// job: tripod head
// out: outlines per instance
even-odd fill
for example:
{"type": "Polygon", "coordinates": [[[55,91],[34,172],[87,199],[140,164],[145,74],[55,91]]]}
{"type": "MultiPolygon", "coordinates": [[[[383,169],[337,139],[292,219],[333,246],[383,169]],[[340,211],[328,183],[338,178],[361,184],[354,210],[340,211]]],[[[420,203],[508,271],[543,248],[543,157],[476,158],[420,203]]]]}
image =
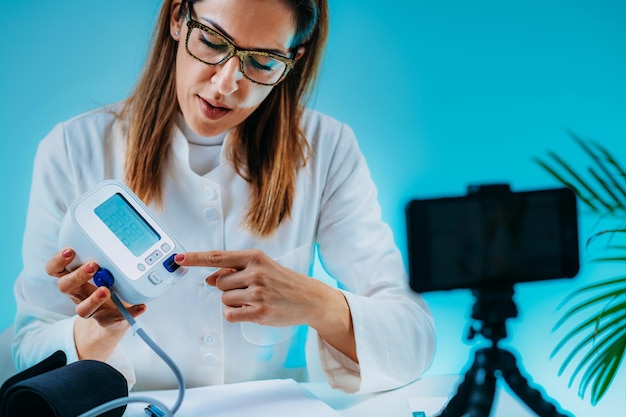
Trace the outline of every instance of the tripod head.
{"type": "Polygon", "coordinates": [[[476,300],[473,306],[471,318],[480,323],[473,322],[470,326],[468,333],[468,339],[471,340],[478,334],[491,341],[495,348],[498,342],[507,337],[506,328],[506,319],[517,317],[518,311],[517,307],[513,300],[514,289],[512,285],[504,285],[502,286],[495,286],[488,288],[478,288],[471,290],[476,300]]]}

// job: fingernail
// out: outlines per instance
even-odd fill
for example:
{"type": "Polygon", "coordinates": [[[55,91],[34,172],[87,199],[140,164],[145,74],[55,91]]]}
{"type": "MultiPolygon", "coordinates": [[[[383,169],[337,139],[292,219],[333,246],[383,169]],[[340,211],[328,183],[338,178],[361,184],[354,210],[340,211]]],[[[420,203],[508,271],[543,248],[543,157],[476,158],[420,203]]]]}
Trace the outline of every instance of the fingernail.
{"type": "Polygon", "coordinates": [[[71,257],[73,253],[72,249],[68,248],[66,249],[64,249],[61,254],[64,258],[69,258],[71,257]]]}
{"type": "Polygon", "coordinates": [[[106,291],[102,290],[104,289],[99,289],[97,293],[97,297],[101,299],[105,298],[106,296],[106,291]]]}
{"type": "Polygon", "coordinates": [[[89,274],[91,274],[95,272],[95,267],[93,263],[88,263],[85,268],[85,271],[89,274]]]}
{"type": "Polygon", "coordinates": [[[174,258],[174,260],[178,263],[183,262],[185,258],[185,255],[183,254],[176,254],[174,258]]]}

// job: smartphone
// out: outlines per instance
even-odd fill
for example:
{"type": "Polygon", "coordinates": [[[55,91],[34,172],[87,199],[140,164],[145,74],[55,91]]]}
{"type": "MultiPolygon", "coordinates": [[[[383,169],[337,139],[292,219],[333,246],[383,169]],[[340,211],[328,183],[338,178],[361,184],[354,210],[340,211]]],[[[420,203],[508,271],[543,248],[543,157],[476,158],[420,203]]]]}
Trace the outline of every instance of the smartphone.
{"type": "Polygon", "coordinates": [[[469,187],[467,195],[459,196],[411,200],[406,206],[408,257],[410,287],[417,292],[459,289],[477,289],[498,285],[510,285],[521,282],[575,277],[579,270],[579,251],[577,205],[575,194],[567,188],[512,192],[508,186],[487,186],[469,187]]]}

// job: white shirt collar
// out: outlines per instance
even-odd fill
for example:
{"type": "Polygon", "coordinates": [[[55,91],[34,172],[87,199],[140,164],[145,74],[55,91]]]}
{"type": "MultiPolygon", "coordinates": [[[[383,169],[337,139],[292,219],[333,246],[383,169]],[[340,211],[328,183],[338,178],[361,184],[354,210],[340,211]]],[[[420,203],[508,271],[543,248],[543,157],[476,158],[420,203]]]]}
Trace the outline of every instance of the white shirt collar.
{"type": "Polygon", "coordinates": [[[223,145],[224,141],[228,131],[222,133],[215,136],[208,137],[202,136],[193,131],[188,125],[182,114],[178,112],[176,122],[186,139],[189,144],[201,146],[219,146],[223,145]]]}

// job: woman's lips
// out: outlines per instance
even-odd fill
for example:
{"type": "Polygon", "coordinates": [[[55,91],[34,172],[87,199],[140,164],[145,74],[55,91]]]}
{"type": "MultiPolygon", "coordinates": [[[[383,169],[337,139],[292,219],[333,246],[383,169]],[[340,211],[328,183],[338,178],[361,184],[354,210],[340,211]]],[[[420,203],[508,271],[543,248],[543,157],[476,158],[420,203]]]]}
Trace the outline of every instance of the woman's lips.
{"type": "Polygon", "coordinates": [[[206,118],[213,120],[219,119],[228,113],[231,109],[223,107],[217,105],[213,105],[200,97],[198,97],[200,110],[206,118]]]}

